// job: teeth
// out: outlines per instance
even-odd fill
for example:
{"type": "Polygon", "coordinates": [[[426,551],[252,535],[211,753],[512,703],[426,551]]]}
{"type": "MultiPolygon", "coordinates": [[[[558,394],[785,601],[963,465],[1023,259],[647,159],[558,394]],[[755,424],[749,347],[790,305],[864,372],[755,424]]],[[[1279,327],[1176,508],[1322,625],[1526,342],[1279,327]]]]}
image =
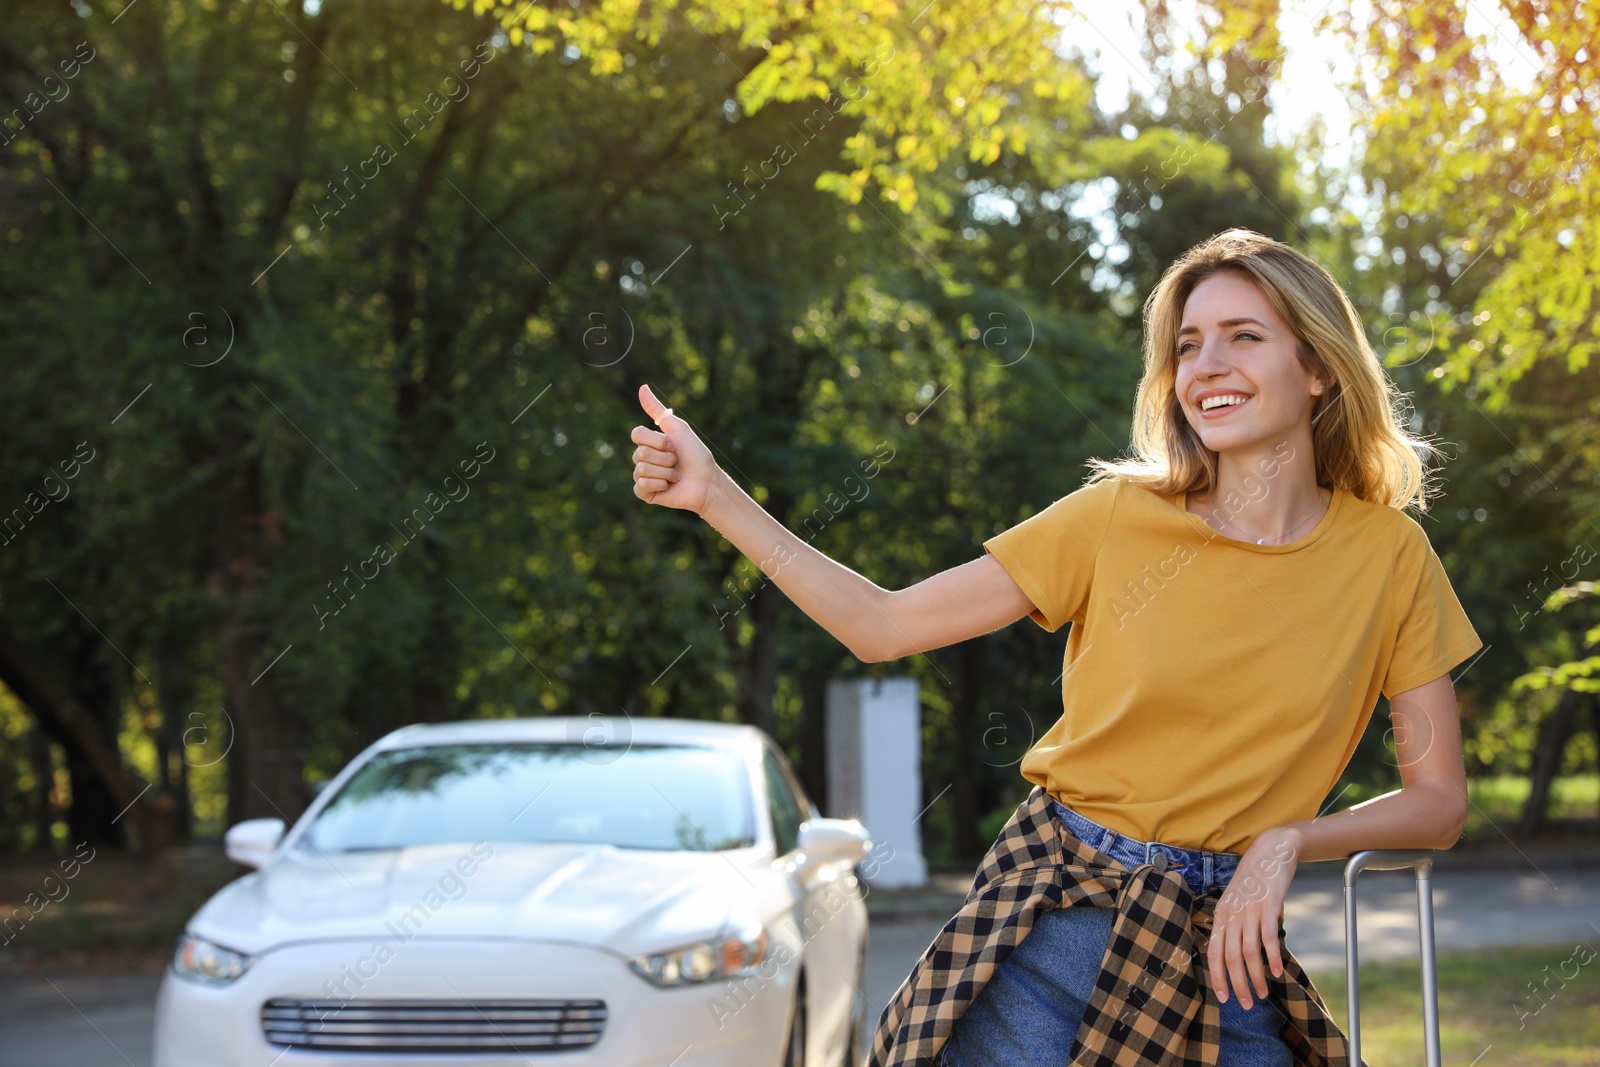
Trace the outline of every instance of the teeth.
{"type": "Polygon", "coordinates": [[[1208,398],[1201,403],[1202,410],[1210,410],[1217,407],[1236,405],[1242,403],[1248,398],[1242,395],[1235,394],[1208,398]]]}

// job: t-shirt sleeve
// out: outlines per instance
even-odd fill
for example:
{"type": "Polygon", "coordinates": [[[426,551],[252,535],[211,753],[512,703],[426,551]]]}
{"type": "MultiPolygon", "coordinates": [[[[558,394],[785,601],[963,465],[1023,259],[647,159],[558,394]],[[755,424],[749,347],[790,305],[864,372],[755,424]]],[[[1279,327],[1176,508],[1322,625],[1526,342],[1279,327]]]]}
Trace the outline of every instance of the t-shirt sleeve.
{"type": "Polygon", "coordinates": [[[1046,509],[982,543],[984,550],[996,558],[1035,606],[1029,617],[1051,633],[1073,619],[1082,617],[1088,597],[1098,551],[1109,525],[1120,481],[1113,476],[1082,487],[1058,499],[1046,509]]]}
{"type": "Polygon", "coordinates": [[[1381,690],[1387,698],[1429,682],[1446,673],[1484,646],[1454,593],[1446,573],[1421,526],[1408,516],[1398,539],[1390,606],[1393,618],[1398,622],[1395,644],[1381,690]]]}

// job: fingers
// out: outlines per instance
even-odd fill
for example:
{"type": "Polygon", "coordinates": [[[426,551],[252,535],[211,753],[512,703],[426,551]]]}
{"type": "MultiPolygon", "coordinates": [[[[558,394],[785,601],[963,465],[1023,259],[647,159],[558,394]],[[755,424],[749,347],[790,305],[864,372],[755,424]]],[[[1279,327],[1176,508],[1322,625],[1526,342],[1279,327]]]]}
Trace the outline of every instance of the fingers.
{"type": "Polygon", "coordinates": [[[634,452],[631,457],[635,463],[645,462],[665,467],[677,466],[677,453],[670,451],[665,451],[647,446],[641,445],[634,452]]]}
{"type": "Polygon", "coordinates": [[[632,456],[635,463],[634,475],[635,495],[647,501],[680,479],[680,472],[676,469],[677,453],[671,449],[671,442],[665,435],[637,425],[630,436],[638,445],[632,456]]]}
{"type": "Polygon", "coordinates": [[[647,384],[641,384],[638,395],[642,408],[653,420],[658,420],[658,416],[666,409],[647,384]]]}
{"type": "MultiPolygon", "coordinates": [[[[632,456],[635,466],[633,475],[635,496],[648,503],[679,481],[681,474],[676,468],[678,457],[675,447],[667,434],[640,425],[631,429],[630,438],[637,446],[632,456]]],[[[642,407],[659,426],[664,425],[664,420],[676,420],[676,416],[657,399],[646,384],[640,388],[639,397],[642,407]]]]}
{"type": "Polygon", "coordinates": [[[666,434],[641,426],[634,426],[629,438],[636,444],[646,446],[658,450],[673,450],[673,444],[666,434]]]}
{"type": "Polygon", "coordinates": [[[1225,934],[1224,954],[1227,977],[1239,998],[1240,1006],[1248,1010],[1252,1005],[1250,994],[1249,981],[1243,958],[1241,923],[1234,923],[1229,926],[1225,934]]]}
{"type": "Polygon", "coordinates": [[[668,484],[679,480],[679,472],[669,467],[641,462],[635,464],[634,475],[636,480],[643,479],[658,480],[668,484]]]}
{"type": "MultiPolygon", "coordinates": [[[[1267,994],[1267,987],[1265,971],[1262,959],[1262,945],[1265,935],[1262,923],[1258,916],[1252,916],[1245,926],[1245,933],[1241,941],[1241,953],[1245,967],[1248,972],[1251,985],[1258,997],[1264,998],[1267,994]]],[[[1240,1001],[1247,1009],[1250,1005],[1247,1001],[1240,1001]]]]}
{"type": "Polygon", "coordinates": [[[667,422],[677,422],[677,416],[656,397],[647,384],[640,386],[639,397],[642,407],[659,428],[668,429],[667,422]]]}
{"type": "Polygon", "coordinates": [[[1263,939],[1272,974],[1276,977],[1281,977],[1284,972],[1281,953],[1280,940],[1275,924],[1273,929],[1269,934],[1264,922],[1263,927],[1263,939]]]}
{"type": "Polygon", "coordinates": [[[1230,986],[1238,994],[1240,1005],[1248,1010],[1251,1005],[1248,977],[1243,961],[1242,940],[1242,929],[1246,924],[1244,915],[1236,900],[1226,897],[1218,903],[1207,953],[1211,982],[1220,1004],[1228,1001],[1230,986]]]}
{"type": "Polygon", "coordinates": [[[1266,999],[1269,990],[1261,952],[1264,946],[1275,977],[1282,974],[1281,954],[1275,929],[1269,932],[1265,921],[1255,914],[1243,915],[1235,913],[1213,931],[1207,954],[1212,983],[1220,1004],[1228,999],[1229,987],[1238,995],[1241,1008],[1249,1011],[1253,1005],[1252,988],[1256,998],[1266,999]]]}
{"type": "Polygon", "coordinates": [[[1211,935],[1207,951],[1208,971],[1218,1002],[1226,1002],[1228,995],[1225,967],[1225,949],[1226,927],[1214,926],[1211,935]]]}

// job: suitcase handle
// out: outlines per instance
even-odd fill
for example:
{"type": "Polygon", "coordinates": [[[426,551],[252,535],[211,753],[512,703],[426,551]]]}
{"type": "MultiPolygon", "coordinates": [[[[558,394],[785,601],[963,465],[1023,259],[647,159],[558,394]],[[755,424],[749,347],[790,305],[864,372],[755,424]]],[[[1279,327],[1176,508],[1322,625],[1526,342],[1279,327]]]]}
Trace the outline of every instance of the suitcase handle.
{"type": "Polygon", "coordinates": [[[1419,940],[1424,1016],[1426,1067],[1441,1067],[1431,876],[1435,850],[1366,850],[1351,854],[1344,867],[1344,892],[1348,1013],[1348,1043],[1352,1067],[1361,1067],[1360,1047],[1356,902],[1356,881],[1362,870],[1395,870],[1413,868],[1416,876],[1419,940]]]}

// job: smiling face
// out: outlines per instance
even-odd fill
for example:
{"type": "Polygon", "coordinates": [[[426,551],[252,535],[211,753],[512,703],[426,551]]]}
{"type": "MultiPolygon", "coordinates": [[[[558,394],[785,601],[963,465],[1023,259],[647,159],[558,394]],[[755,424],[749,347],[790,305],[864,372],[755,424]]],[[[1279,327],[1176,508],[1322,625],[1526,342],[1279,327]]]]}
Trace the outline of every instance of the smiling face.
{"type": "Polygon", "coordinates": [[[1223,270],[1204,279],[1193,290],[1185,304],[1179,330],[1175,389],[1187,420],[1206,447],[1218,453],[1256,444],[1269,448],[1290,437],[1309,436],[1309,414],[1320,390],[1325,392],[1328,384],[1305,370],[1295,352],[1297,339],[1251,278],[1235,270],[1223,270]]]}

